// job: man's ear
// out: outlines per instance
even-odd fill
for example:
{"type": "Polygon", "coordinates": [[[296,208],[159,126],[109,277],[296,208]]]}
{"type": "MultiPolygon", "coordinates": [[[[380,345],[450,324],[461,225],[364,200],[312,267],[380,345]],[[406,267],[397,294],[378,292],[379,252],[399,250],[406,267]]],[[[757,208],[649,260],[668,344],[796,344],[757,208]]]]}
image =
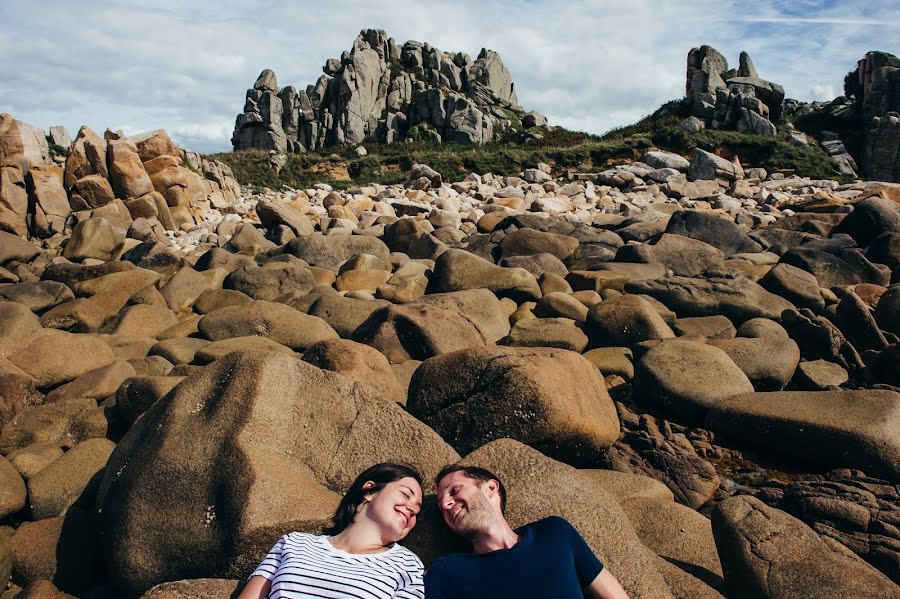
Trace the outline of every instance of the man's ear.
{"type": "Polygon", "coordinates": [[[499,483],[494,479],[490,479],[484,484],[488,491],[490,495],[495,495],[499,494],[499,483]]]}

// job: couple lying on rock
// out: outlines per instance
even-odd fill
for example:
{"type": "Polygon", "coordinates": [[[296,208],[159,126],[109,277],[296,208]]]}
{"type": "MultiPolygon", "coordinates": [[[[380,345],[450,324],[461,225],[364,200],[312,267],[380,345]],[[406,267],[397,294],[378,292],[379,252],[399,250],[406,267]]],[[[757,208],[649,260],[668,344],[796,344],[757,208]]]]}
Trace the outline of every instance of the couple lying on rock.
{"type": "Polygon", "coordinates": [[[548,517],[514,530],[505,520],[506,490],[497,476],[482,468],[453,465],[445,467],[437,476],[437,498],[444,520],[451,530],[471,542],[473,553],[449,555],[436,560],[425,574],[422,562],[413,552],[398,544],[413,528],[422,503],[421,474],[408,466],[386,463],[374,465],[358,476],[339,504],[327,535],[291,532],[281,538],[251,576],[238,599],[262,599],[266,597],[381,598],[460,598],[479,597],[628,599],[621,585],[595,556],[575,528],[561,517],[548,517]]]}

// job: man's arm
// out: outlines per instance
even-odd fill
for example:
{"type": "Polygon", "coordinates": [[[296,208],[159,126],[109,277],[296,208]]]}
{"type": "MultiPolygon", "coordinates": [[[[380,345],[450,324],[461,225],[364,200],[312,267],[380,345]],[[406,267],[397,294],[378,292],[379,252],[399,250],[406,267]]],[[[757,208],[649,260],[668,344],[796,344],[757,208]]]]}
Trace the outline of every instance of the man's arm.
{"type": "Polygon", "coordinates": [[[629,596],[618,581],[608,569],[604,567],[588,587],[584,591],[585,597],[592,599],[629,599],[629,596]]]}

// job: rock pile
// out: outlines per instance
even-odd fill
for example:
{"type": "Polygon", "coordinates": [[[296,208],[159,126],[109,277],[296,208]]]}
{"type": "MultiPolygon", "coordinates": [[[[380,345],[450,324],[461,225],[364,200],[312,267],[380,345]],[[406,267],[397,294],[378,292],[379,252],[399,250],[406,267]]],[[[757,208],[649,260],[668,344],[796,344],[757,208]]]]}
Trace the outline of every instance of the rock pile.
{"type": "Polygon", "coordinates": [[[900,58],[884,52],[870,52],[859,61],[857,70],[849,76],[856,76],[857,107],[863,126],[867,132],[865,141],[864,156],[867,179],[900,182],[900,58]]]}
{"type": "Polygon", "coordinates": [[[752,61],[746,52],[740,53],[738,69],[730,69],[726,58],[712,47],[704,45],[690,50],[687,58],[686,99],[694,116],[702,120],[704,125],[717,129],[725,129],[765,136],[776,136],[777,130],[774,124],[780,117],[785,94],[782,86],[760,78],[752,61]]]}
{"type": "Polygon", "coordinates": [[[519,106],[512,77],[496,52],[483,49],[475,60],[463,52],[444,52],[426,43],[410,41],[400,46],[382,30],[369,29],[360,32],[350,51],[326,61],[323,74],[315,83],[299,90],[293,86],[279,88],[274,71],[264,70],[247,94],[243,112],[237,116],[232,142],[234,149],[260,148],[280,153],[305,151],[341,144],[358,144],[364,141],[391,143],[410,138],[440,142],[487,143],[505,129],[546,125],[546,119],[538,113],[526,111],[519,106]]]}
{"type": "MultiPolygon", "coordinates": [[[[228,165],[203,159],[197,154],[177,147],[162,129],[129,138],[109,130],[101,137],[88,127],[82,127],[75,140],[64,148],[69,152],[61,166],[50,160],[47,141],[43,132],[4,113],[0,117],[0,230],[19,236],[53,240],[47,242],[58,245],[69,234],[76,240],[70,243],[69,257],[107,259],[130,248],[128,239],[165,238],[167,232],[190,228],[215,213],[210,210],[231,206],[242,193],[228,165]],[[82,241],[88,235],[94,244],[87,248],[82,241]]],[[[50,137],[57,142],[65,142],[69,134],[57,131],[50,137]]]]}
{"type": "MultiPolygon", "coordinates": [[[[367,185],[340,192],[323,183],[309,189],[254,193],[248,188],[199,189],[162,133],[134,140],[101,139],[82,129],[58,184],[83,217],[71,231],[44,238],[0,232],[0,521],[0,576],[33,593],[167,597],[197,592],[227,597],[284,530],[320,531],[353,476],[372,461],[399,460],[417,465],[429,479],[445,463],[461,459],[496,470],[508,486],[513,525],[554,513],[568,518],[634,597],[813,596],[819,579],[847,596],[896,597],[899,559],[895,491],[900,479],[900,206],[896,186],[787,177],[696,149],[688,157],[656,151],[583,182],[554,179],[547,168],[526,170],[521,177],[475,173],[451,183],[423,164],[414,166],[406,185],[367,185]],[[811,476],[808,481],[743,490],[714,464],[747,451],[811,476]],[[173,219],[187,206],[194,220],[175,234],[154,235],[164,205],[173,219]],[[101,214],[132,217],[127,230],[101,214]],[[156,216],[131,216],[154,206],[156,216]]],[[[430,498],[407,544],[427,561],[455,549],[430,498]]]]}

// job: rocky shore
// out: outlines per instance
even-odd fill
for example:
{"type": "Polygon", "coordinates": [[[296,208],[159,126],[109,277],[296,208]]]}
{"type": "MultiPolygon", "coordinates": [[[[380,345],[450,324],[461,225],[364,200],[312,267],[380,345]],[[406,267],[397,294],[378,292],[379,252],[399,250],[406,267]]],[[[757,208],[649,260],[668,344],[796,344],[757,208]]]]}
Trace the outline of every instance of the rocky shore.
{"type": "MultiPolygon", "coordinates": [[[[806,179],[697,149],[685,156],[657,151],[584,180],[563,180],[550,164],[537,164],[514,177],[477,173],[450,182],[426,165],[414,165],[405,184],[273,191],[240,186],[223,167],[177,148],[164,132],[133,138],[81,130],[61,166],[54,166],[19,133],[2,137],[0,270],[0,587],[6,597],[228,597],[284,530],[320,531],[355,473],[378,460],[409,461],[431,478],[443,464],[461,460],[497,471],[510,489],[509,519],[515,526],[552,513],[569,518],[633,597],[898,597],[900,561],[900,185],[806,179]]],[[[419,524],[405,543],[426,561],[460,548],[448,535],[432,502],[426,501],[419,524]]]]}

